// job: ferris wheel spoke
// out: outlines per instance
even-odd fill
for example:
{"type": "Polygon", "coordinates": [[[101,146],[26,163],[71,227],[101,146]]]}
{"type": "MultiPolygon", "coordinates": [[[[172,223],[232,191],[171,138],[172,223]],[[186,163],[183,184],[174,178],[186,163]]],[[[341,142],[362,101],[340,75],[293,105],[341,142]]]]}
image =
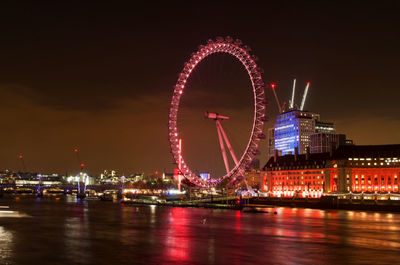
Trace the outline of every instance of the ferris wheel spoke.
{"type": "Polygon", "coordinates": [[[223,129],[221,124],[219,120],[217,120],[216,123],[217,123],[217,127],[219,127],[220,132],[221,132],[227,146],[229,151],[230,151],[231,156],[235,163],[235,165],[238,165],[238,161],[232,147],[224,130],[223,129]]]}
{"type": "Polygon", "coordinates": [[[224,163],[226,170],[227,174],[229,173],[230,169],[229,170],[229,165],[227,157],[223,140],[220,127],[218,125],[218,120],[216,121],[217,127],[216,125],[217,129],[218,135],[221,151],[224,162],[224,163]]]}

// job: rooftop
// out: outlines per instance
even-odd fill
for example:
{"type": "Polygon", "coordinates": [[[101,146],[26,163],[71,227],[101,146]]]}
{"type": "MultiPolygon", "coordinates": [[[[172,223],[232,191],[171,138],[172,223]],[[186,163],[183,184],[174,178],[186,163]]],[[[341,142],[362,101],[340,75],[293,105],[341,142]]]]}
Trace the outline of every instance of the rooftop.
{"type": "Polygon", "coordinates": [[[395,145],[341,145],[338,149],[333,152],[332,157],[329,152],[321,153],[305,154],[301,154],[297,155],[297,159],[295,159],[295,155],[291,154],[286,155],[277,157],[276,162],[274,162],[274,157],[270,158],[263,168],[263,170],[270,167],[283,166],[310,165],[321,165],[325,164],[326,160],[333,159],[361,158],[385,157],[386,158],[400,157],[400,143],[395,145]]]}

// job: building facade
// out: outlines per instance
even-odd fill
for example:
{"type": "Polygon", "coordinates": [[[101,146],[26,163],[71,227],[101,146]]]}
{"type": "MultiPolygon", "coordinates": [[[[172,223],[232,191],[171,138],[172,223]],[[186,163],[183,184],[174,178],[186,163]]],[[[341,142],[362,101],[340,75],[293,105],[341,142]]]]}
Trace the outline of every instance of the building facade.
{"type": "Polygon", "coordinates": [[[261,189],[265,192],[269,192],[270,196],[277,197],[320,197],[324,194],[344,194],[349,193],[382,194],[399,193],[400,161],[400,145],[359,146],[353,145],[343,145],[334,151],[322,153],[312,153],[278,156],[277,152],[267,163],[263,169],[261,189]]]}
{"type": "MultiPolygon", "coordinates": [[[[276,122],[272,132],[268,132],[269,140],[272,134],[274,143],[273,148],[281,151],[283,155],[288,154],[294,154],[294,150],[297,146],[300,154],[305,154],[310,145],[310,135],[317,133],[335,133],[335,128],[333,123],[321,122],[320,120],[320,115],[312,112],[295,110],[291,110],[291,111],[283,113],[277,116],[276,122]]],[[[269,142],[269,152],[271,152],[271,145],[269,142]]]]}
{"type": "Polygon", "coordinates": [[[340,134],[328,133],[318,132],[320,133],[315,133],[310,135],[310,153],[319,153],[330,152],[331,147],[332,148],[336,149],[341,145],[346,145],[346,137],[344,134],[340,134]]]}
{"type": "Polygon", "coordinates": [[[252,187],[254,189],[259,190],[260,188],[261,176],[260,169],[251,168],[245,171],[245,177],[248,185],[252,187]]]}
{"type": "Polygon", "coordinates": [[[275,144],[274,141],[275,141],[274,136],[274,128],[270,128],[268,129],[267,138],[267,160],[274,155],[275,144]]]}
{"type": "Polygon", "coordinates": [[[335,127],[333,123],[327,122],[322,122],[318,120],[316,120],[315,127],[315,133],[319,133],[334,134],[335,132],[335,127]]]}

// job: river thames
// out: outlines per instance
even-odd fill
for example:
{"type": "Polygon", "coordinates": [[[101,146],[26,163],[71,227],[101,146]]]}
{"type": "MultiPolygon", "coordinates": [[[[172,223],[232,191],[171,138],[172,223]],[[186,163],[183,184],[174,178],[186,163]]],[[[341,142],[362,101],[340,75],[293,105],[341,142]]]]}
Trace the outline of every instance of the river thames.
{"type": "Polygon", "coordinates": [[[197,208],[180,208],[149,206],[132,206],[100,201],[77,201],[73,197],[57,199],[23,198],[19,199],[0,199],[0,205],[9,205],[11,211],[18,211],[18,215],[0,214],[0,264],[398,264],[400,260],[400,214],[331,210],[320,210],[296,208],[270,208],[267,213],[249,213],[233,210],[224,210],[197,208]]]}

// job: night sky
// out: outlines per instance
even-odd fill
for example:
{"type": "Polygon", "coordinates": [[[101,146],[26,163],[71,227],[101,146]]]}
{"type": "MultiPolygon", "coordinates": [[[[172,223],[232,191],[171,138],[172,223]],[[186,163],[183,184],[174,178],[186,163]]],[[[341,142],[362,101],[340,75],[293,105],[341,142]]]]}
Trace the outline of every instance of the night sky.
{"type": "MultiPolygon", "coordinates": [[[[174,84],[185,62],[200,44],[205,44],[208,39],[227,35],[240,39],[252,48],[252,52],[259,57],[258,63],[264,70],[264,82],[278,82],[278,93],[282,101],[290,98],[292,79],[297,78],[297,103],[301,101],[301,94],[307,81],[311,83],[305,109],[321,114],[322,120],[335,122],[338,133],[344,133],[357,144],[400,144],[399,78],[400,74],[400,4],[396,1],[336,1],[263,1],[261,5],[256,1],[198,2],[190,5],[188,1],[129,5],[111,1],[106,4],[85,4],[80,1],[49,1],[45,3],[25,4],[16,2],[12,5],[0,4],[0,94],[2,99],[0,107],[1,127],[0,169],[21,170],[18,154],[22,153],[28,170],[43,172],[76,172],[79,168],[73,152],[74,147],[79,147],[81,157],[90,173],[96,174],[105,169],[114,169],[123,174],[136,172],[171,171],[173,167],[167,135],[168,110],[174,84]]],[[[200,171],[211,171],[223,165],[219,151],[215,125],[201,116],[205,110],[216,111],[231,117],[224,127],[238,151],[246,140],[251,115],[251,98],[250,83],[239,63],[231,55],[218,55],[208,58],[202,63],[191,78],[182,102],[182,112],[179,122],[184,139],[184,153],[188,163],[200,171]]],[[[272,121],[277,112],[277,107],[270,91],[266,91],[270,103],[267,111],[272,121]]],[[[262,165],[266,159],[266,141],[264,141],[260,158],[262,165]]]]}

